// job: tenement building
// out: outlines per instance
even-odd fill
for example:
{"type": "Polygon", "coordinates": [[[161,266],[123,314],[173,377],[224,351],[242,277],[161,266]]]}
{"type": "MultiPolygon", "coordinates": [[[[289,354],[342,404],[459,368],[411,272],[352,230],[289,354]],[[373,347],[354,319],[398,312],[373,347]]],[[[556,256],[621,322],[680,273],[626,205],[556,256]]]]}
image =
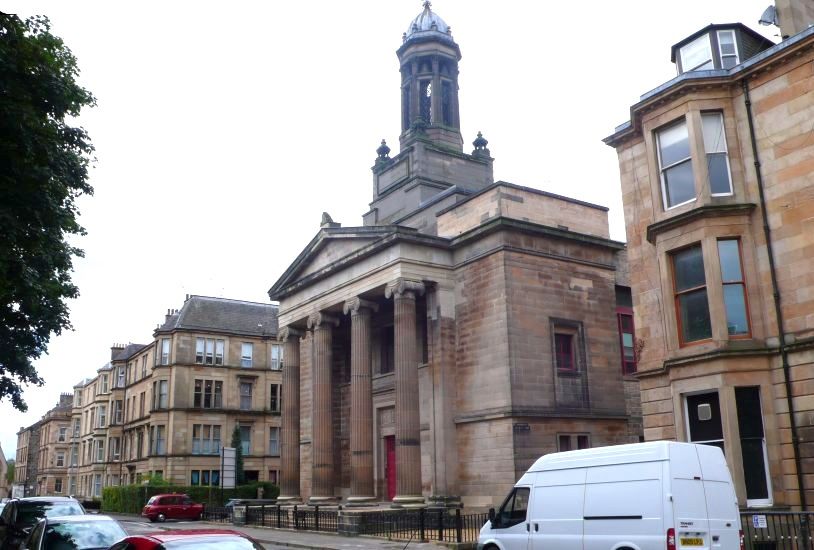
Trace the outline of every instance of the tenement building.
{"type": "Polygon", "coordinates": [[[606,207],[510,183],[493,181],[493,161],[485,138],[478,134],[472,153],[463,152],[458,99],[458,65],[461,55],[448,26],[426,3],[423,11],[412,21],[397,52],[401,81],[401,151],[393,157],[383,140],[373,167],[373,199],[360,227],[343,227],[325,214],[318,233],[270,289],[270,299],[279,301],[280,340],[284,343],[281,499],[290,501],[368,503],[386,502],[399,506],[445,505],[488,506],[499,502],[523,471],[544,452],[639,441],[638,382],[626,374],[635,370],[632,321],[623,252],[624,244],[610,239],[606,207]]]}
{"type": "Polygon", "coordinates": [[[18,458],[23,448],[36,446],[38,460],[33,479],[39,480],[31,494],[72,494],[86,499],[99,498],[104,486],[138,483],[157,475],[176,485],[220,486],[220,448],[230,444],[235,427],[239,431],[247,481],[270,481],[276,483],[279,475],[282,347],[277,341],[276,306],[221,298],[188,296],[180,310],[171,310],[153,334],[152,343],[112,346],[110,361],[89,378],[76,385],[73,392],[36,424],[36,432],[24,428],[18,435],[18,458]]]}
{"type": "Polygon", "coordinates": [[[808,1],[784,0],[774,9],[784,39],[776,45],[741,24],[709,25],[674,45],[671,54],[679,75],[647,93],[631,109],[630,119],[604,140],[618,152],[626,223],[645,438],[689,441],[721,446],[734,477],[740,506],[803,506],[814,503],[814,312],[814,141],[811,134],[814,117],[814,9],[808,1]]]}

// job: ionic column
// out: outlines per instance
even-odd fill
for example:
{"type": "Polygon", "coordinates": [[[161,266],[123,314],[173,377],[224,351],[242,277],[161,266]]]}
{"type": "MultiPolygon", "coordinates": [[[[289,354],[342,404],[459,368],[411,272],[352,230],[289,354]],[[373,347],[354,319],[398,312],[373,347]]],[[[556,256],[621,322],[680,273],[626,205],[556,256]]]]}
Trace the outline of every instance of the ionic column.
{"type": "Polygon", "coordinates": [[[285,327],[278,333],[278,338],[284,345],[282,377],[282,423],[281,446],[281,472],[280,495],[277,500],[286,501],[300,501],[300,342],[301,332],[291,327],[285,327]]]}
{"type": "Polygon", "coordinates": [[[312,489],[310,502],[319,503],[334,499],[334,460],[332,431],[333,427],[332,408],[332,331],[339,323],[338,319],[318,311],[309,317],[307,323],[309,329],[313,329],[312,380],[312,489]]]}
{"type": "Polygon", "coordinates": [[[377,311],[378,307],[375,303],[356,297],[345,302],[343,312],[351,315],[351,372],[350,455],[351,477],[350,495],[348,499],[349,504],[362,504],[375,501],[373,457],[373,418],[371,364],[371,313],[377,311]]]}
{"type": "Polygon", "coordinates": [[[416,295],[425,292],[423,283],[400,278],[386,286],[385,296],[394,298],[395,387],[396,399],[395,407],[396,463],[397,489],[393,504],[399,506],[419,505],[424,503],[421,487],[420,427],[417,344],[416,327],[416,295]]]}

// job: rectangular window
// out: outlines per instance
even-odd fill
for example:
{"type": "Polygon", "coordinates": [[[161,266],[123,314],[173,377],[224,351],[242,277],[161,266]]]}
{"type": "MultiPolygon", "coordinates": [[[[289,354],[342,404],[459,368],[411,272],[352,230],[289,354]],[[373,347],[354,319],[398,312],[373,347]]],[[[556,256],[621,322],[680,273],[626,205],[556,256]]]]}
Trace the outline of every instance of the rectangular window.
{"type": "Polygon", "coordinates": [[[205,344],[205,364],[214,364],[214,340],[210,339],[206,339],[205,344]]]}
{"type": "Polygon", "coordinates": [[[739,59],[735,37],[735,34],[733,30],[722,30],[717,32],[717,35],[722,68],[729,69],[739,64],[739,59]]]}
{"type": "Polygon", "coordinates": [[[241,446],[243,456],[249,456],[251,451],[251,425],[239,425],[240,436],[241,446]]]}
{"type": "Polygon", "coordinates": [[[747,500],[747,506],[766,505],[772,504],[766,447],[759,387],[735,387],[735,394],[742,459],[747,500]]]}
{"type": "Polygon", "coordinates": [[[663,199],[665,209],[673,208],[695,200],[695,181],[693,173],[688,132],[686,121],[682,120],[657,132],[658,157],[660,170],[663,199]]]}
{"type": "Polygon", "coordinates": [[[196,338],[196,363],[201,364],[209,364],[222,365],[223,363],[224,349],[224,340],[220,339],[214,339],[196,338]]]}
{"type": "Polygon", "coordinates": [[[110,438],[110,456],[111,460],[119,460],[121,452],[121,441],[119,437],[110,438]]]}
{"type": "Polygon", "coordinates": [[[140,395],[139,404],[140,418],[145,416],[145,400],[146,392],[141,392],[140,395]]]}
{"type": "Polygon", "coordinates": [[[99,408],[98,421],[99,423],[97,427],[102,428],[106,427],[107,418],[106,411],[106,406],[104,405],[100,405],[99,408]]]}
{"type": "Polygon", "coordinates": [[[203,338],[196,338],[196,349],[195,362],[198,364],[203,364],[204,360],[204,349],[205,343],[203,338]]]}
{"type": "Polygon", "coordinates": [[[573,450],[578,450],[590,448],[590,438],[588,434],[558,434],[558,451],[563,452],[573,450]]]}
{"type": "Polygon", "coordinates": [[[147,376],[147,355],[145,354],[142,358],[142,362],[141,377],[144,378],[147,376]]]}
{"type": "Polygon", "coordinates": [[[623,374],[632,374],[636,372],[636,356],[634,347],[635,335],[632,310],[628,308],[617,308],[617,316],[620,339],[620,345],[623,374]]]}
{"type": "Polygon", "coordinates": [[[152,453],[150,454],[157,455],[162,455],[166,454],[166,449],[165,426],[154,426],[151,427],[153,438],[152,453]]]}
{"type": "Polygon", "coordinates": [[[279,475],[279,471],[277,470],[269,470],[268,473],[268,481],[273,484],[278,484],[279,475]]]}
{"type": "Polygon", "coordinates": [[[278,344],[271,344],[271,355],[270,366],[271,370],[282,370],[282,347],[278,344]]]}
{"type": "Polygon", "coordinates": [[[277,384],[270,384],[270,404],[269,411],[278,413],[281,412],[281,385],[277,384]]]}
{"type": "Polygon", "coordinates": [[[274,456],[280,456],[280,427],[269,427],[269,455],[274,456]]]}
{"type": "Polygon", "coordinates": [[[107,393],[109,388],[108,387],[108,376],[107,374],[103,374],[102,376],[101,374],[101,392],[103,393],[107,393]]]}
{"type": "Polygon", "coordinates": [[[221,443],[221,425],[194,424],[193,427],[193,437],[192,454],[219,454],[221,443]]]}
{"type": "Polygon", "coordinates": [[[62,478],[56,478],[55,481],[54,489],[55,493],[62,493],[63,489],[63,482],[62,478]]]}
{"type": "Polygon", "coordinates": [[[215,365],[224,365],[224,340],[218,339],[215,343],[215,365]]]}
{"type": "Polygon", "coordinates": [[[81,422],[80,418],[75,418],[74,420],[73,433],[73,437],[79,437],[80,433],[80,430],[81,422]]]}
{"type": "Polygon", "coordinates": [[[750,329],[748,311],[748,303],[746,293],[739,239],[722,239],[717,241],[722,280],[724,302],[726,313],[728,334],[735,337],[739,336],[747,338],[750,334],[750,329]]]}
{"type": "Polygon", "coordinates": [[[554,334],[555,344],[555,352],[557,371],[568,371],[572,372],[576,371],[576,364],[574,358],[574,334],[558,333],[554,334]]]}
{"type": "Polygon", "coordinates": [[[125,367],[123,366],[119,366],[117,372],[117,387],[122,388],[126,385],[125,380],[125,367]]]}
{"type": "Polygon", "coordinates": [[[222,381],[217,381],[201,379],[195,379],[194,383],[193,406],[196,408],[222,408],[222,381]]]}
{"type": "Polygon", "coordinates": [[[190,483],[192,486],[196,486],[200,484],[200,471],[198,470],[192,470],[191,472],[190,483]]]}
{"type": "Polygon", "coordinates": [[[169,365],[170,359],[170,338],[163,338],[161,341],[161,365],[169,365]]]}
{"type": "Polygon", "coordinates": [[[394,326],[390,325],[382,328],[380,332],[380,347],[381,351],[380,360],[380,373],[382,374],[394,372],[395,359],[394,326]]]}
{"type": "Polygon", "coordinates": [[[67,435],[68,427],[66,426],[61,426],[59,427],[58,436],[58,442],[65,442],[67,439],[67,435]]]}
{"type": "Polygon", "coordinates": [[[96,442],[96,462],[104,462],[105,452],[105,441],[102,439],[98,439],[96,442]]]}
{"type": "Polygon", "coordinates": [[[673,253],[672,258],[675,306],[677,315],[679,335],[682,344],[710,339],[712,334],[701,244],[697,244],[673,253]]]}
{"type": "Polygon", "coordinates": [[[114,424],[122,424],[122,412],[123,404],[122,400],[117,400],[113,402],[114,408],[114,424]]]}
{"type": "Polygon", "coordinates": [[[681,58],[682,72],[698,70],[710,70],[714,68],[712,57],[712,52],[708,33],[698,38],[681,48],[680,53],[681,58]]]}
{"type": "Polygon", "coordinates": [[[251,410],[252,406],[252,382],[240,382],[240,410],[251,410]]]}
{"type": "Polygon", "coordinates": [[[78,465],[78,447],[79,446],[75,445],[71,447],[71,451],[70,466],[74,467],[78,465]]]}
{"type": "Polygon", "coordinates": [[[166,380],[155,381],[153,390],[155,397],[155,402],[154,404],[156,409],[164,409],[168,408],[168,381],[166,380]]]}
{"type": "Polygon", "coordinates": [[[253,345],[252,343],[247,343],[243,342],[241,346],[241,366],[247,368],[252,367],[253,345]]]}
{"type": "Polygon", "coordinates": [[[82,404],[82,392],[81,390],[77,390],[76,392],[75,390],[74,401],[74,406],[79,408],[82,404]]]}
{"type": "Polygon", "coordinates": [[[732,194],[732,189],[727,147],[722,113],[703,113],[701,117],[702,121],[703,136],[707,162],[711,196],[727,196],[732,194]]]}
{"type": "Polygon", "coordinates": [[[61,451],[60,451],[56,453],[56,466],[59,467],[64,467],[65,465],[65,453],[61,451]]]}
{"type": "Polygon", "coordinates": [[[718,392],[711,392],[702,394],[688,395],[685,399],[687,424],[688,426],[689,442],[716,446],[724,451],[724,440],[718,392]]]}
{"type": "Polygon", "coordinates": [[[100,497],[101,495],[102,483],[102,475],[100,474],[95,474],[94,477],[94,496],[96,497],[100,497]]]}

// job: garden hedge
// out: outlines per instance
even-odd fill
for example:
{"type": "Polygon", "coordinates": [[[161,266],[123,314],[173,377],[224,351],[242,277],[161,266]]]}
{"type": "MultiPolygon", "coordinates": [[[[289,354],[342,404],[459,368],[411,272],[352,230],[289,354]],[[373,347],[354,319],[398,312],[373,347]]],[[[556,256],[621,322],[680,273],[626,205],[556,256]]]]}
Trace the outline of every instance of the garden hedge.
{"type": "Polygon", "coordinates": [[[101,508],[103,512],[139,514],[149,498],[153,495],[171,493],[184,493],[196,501],[211,507],[221,506],[231,498],[252,499],[257,498],[257,491],[260,486],[264,488],[264,499],[273,499],[279,495],[279,487],[267,482],[256,482],[231,489],[222,489],[218,487],[163,485],[164,486],[142,485],[112,486],[103,488],[101,508]]]}

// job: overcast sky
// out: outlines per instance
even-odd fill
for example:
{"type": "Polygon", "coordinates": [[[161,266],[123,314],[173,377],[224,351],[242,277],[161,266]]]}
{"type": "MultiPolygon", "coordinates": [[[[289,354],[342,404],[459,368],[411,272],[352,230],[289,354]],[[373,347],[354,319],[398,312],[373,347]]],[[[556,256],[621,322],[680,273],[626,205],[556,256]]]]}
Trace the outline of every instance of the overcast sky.
{"type": "MultiPolygon", "coordinates": [[[[80,82],[98,98],[98,106],[83,113],[79,122],[90,132],[98,160],[90,175],[96,195],[81,200],[81,221],[89,235],[76,240],[87,256],[76,261],[74,278],[82,295],[70,304],[74,331],[52,338],[48,355],[35,362],[46,386],[26,390],[29,413],[16,413],[8,402],[0,402],[0,442],[6,455],[14,458],[18,428],[35,422],[66,391],[107,362],[112,343],[147,343],[168,308],[180,308],[187,293],[268,302],[267,291],[318,230],[323,210],[345,226],[359,225],[372,197],[371,167],[381,138],[398,154],[399,114],[399,72],[395,52],[408,25],[423,9],[420,0],[174,2],[11,2],[1,9],[24,16],[43,13],[79,60],[80,82]]],[[[756,25],[769,0],[734,0],[535,2],[524,0],[437,0],[432,7],[450,26],[463,55],[460,65],[460,112],[466,152],[479,130],[489,141],[496,178],[609,206],[612,238],[625,240],[616,154],[600,140],[628,118],[629,108],[640,95],[676,75],[669,46],[710,23],[742,22],[777,42],[777,29],[756,25]]]]}

